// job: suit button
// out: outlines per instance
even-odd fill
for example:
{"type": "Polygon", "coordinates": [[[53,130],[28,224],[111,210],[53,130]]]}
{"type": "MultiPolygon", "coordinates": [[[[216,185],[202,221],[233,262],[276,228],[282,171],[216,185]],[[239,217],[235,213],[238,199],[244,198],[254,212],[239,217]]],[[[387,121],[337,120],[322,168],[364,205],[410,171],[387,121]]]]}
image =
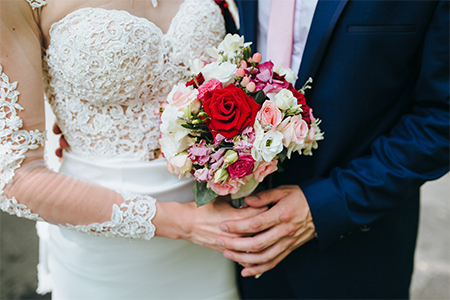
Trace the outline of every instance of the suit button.
{"type": "Polygon", "coordinates": [[[365,226],[360,227],[360,231],[362,232],[366,232],[370,231],[370,227],[367,225],[363,225],[365,226]]]}

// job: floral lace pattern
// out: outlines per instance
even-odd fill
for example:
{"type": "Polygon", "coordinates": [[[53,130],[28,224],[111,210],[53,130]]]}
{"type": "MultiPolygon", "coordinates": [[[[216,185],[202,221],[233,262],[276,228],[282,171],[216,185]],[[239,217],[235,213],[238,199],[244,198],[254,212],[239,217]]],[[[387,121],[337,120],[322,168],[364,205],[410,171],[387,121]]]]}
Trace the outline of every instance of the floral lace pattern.
{"type": "Polygon", "coordinates": [[[32,8],[33,9],[41,7],[45,5],[46,5],[46,1],[42,0],[26,0],[30,5],[32,8]]]}
{"type": "Polygon", "coordinates": [[[154,158],[154,150],[158,149],[159,127],[159,119],[153,112],[165,98],[171,88],[186,73],[189,60],[197,58],[206,59],[205,49],[217,45],[225,34],[224,22],[219,8],[213,1],[197,0],[185,0],[173,20],[166,35],[149,20],[132,15],[126,11],[108,10],[100,8],[84,8],[74,11],[52,26],[50,31],[51,43],[46,53],[45,60],[47,97],[57,118],[57,122],[69,143],[71,152],[85,158],[133,158],[144,161],[154,158]]]}
{"type": "Polygon", "coordinates": [[[134,193],[121,192],[121,193],[125,200],[120,206],[114,205],[111,221],[101,223],[95,223],[87,225],[82,225],[74,226],[69,224],[65,225],[70,229],[72,229],[92,235],[111,237],[119,237],[150,240],[155,235],[155,227],[151,222],[156,213],[156,200],[150,196],[133,194],[134,193]]]}
{"type": "Polygon", "coordinates": [[[11,214],[34,220],[42,220],[23,205],[19,204],[15,198],[9,199],[2,194],[7,183],[11,183],[13,179],[15,170],[20,167],[25,157],[24,155],[28,150],[36,149],[40,146],[43,146],[46,138],[46,132],[41,133],[37,130],[31,131],[20,130],[23,126],[22,120],[17,114],[18,111],[23,110],[23,107],[17,103],[20,93],[16,90],[17,86],[17,82],[10,83],[7,75],[3,73],[2,67],[0,64],[0,209],[11,214]]]}

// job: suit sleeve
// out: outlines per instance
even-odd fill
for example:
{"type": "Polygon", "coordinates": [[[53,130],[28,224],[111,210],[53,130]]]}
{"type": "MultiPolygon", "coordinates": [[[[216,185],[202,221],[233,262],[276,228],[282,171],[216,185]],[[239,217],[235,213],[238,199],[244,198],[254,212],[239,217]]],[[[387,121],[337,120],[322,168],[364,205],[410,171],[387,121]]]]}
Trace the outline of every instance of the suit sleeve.
{"type": "Polygon", "coordinates": [[[339,237],[362,226],[371,224],[401,206],[406,201],[414,196],[425,181],[437,179],[449,171],[449,101],[449,2],[441,1],[436,8],[425,37],[421,54],[421,70],[413,91],[411,100],[412,110],[401,118],[388,135],[381,136],[372,143],[370,155],[354,159],[345,169],[337,168],[333,169],[328,178],[313,179],[300,185],[309,203],[321,248],[325,248],[337,241],[339,237]]]}

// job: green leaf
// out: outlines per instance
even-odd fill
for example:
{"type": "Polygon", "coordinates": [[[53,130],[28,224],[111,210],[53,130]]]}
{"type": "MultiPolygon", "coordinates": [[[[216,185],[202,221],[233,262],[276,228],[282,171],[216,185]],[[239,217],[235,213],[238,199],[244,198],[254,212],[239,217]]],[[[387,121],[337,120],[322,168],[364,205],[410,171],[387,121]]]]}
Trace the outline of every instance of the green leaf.
{"type": "Polygon", "coordinates": [[[253,99],[254,97],[255,102],[259,104],[260,105],[262,105],[266,99],[266,98],[265,94],[263,90],[260,91],[252,95],[253,99]]]}
{"type": "Polygon", "coordinates": [[[207,204],[219,196],[215,192],[205,186],[207,186],[207,182],[200,182],[196,181],[193,188],[193,192],[197,206],[198,207],[200,207],[207,204]]]}
{"type": "Polygon", "coordinates": [[[287,155],[287,148],[283,148],[283,151],[277,155],[279,159],[280,162],[282,162],[286,159],[287,155]]]}

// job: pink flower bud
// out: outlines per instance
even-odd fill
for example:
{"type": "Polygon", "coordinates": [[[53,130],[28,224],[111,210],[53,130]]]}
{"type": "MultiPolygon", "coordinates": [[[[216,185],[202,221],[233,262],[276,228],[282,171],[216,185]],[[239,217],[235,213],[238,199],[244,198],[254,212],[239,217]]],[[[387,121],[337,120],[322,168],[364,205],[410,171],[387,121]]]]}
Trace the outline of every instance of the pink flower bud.
{"type": "Polygon", "coordinates": [[[238,68],[236,72],[236,75],[237,77],[241,77],[245,76],[245,72],[244,69],[240,68],[238,68]]]}
{"type": "Polygon", "coordinates": [[[257,52],[257,53],[254,54],[252,58],[254,62],[255,61],[256,63],[260,63],[262,60],[262,56],[261,54],[257,52]]]}
{"type": "Polygon", "coordinates": [[[250,81],[250,78],[248,77],[244,77],[242,81],[241,80],[241,85],[244,87],[246,87],[250,81]]]}
{"type": "Polygon", "coordinates": [[[247,63],[243,60],[241,60],[240,64],[240,68],[244,69],[247,68],[247,63]]]}
{"type": "Polygon", "coordinates": [[[256,86],[254,82],[249,82],[246,86],[247,90],[251,93],[255,91],[256,87],[256,86]]]}
{"type": "Polygon", "coordinates": [[[160,109],[159,108],[155,108],[153,112],[155,114],[153,115],[158,115],[159,117],[160,113],[160,109]]]}

